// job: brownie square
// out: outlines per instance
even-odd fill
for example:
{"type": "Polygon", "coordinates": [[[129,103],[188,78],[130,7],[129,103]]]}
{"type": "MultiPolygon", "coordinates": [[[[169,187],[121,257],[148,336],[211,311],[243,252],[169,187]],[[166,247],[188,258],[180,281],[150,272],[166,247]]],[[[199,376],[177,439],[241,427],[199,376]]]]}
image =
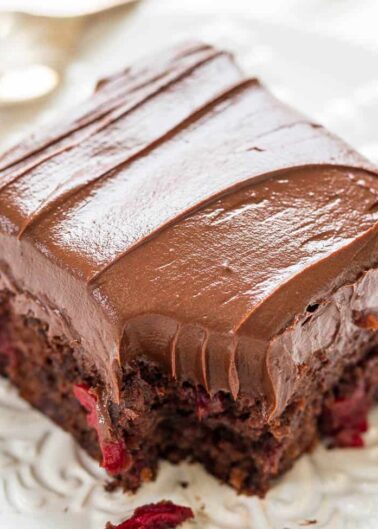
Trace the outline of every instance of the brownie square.
{"type": "Polygon", "coordinates": [[[264,494],[274,478],[290,467],[300,454],[312,448],[322,433],[338,446],[361,446],[367,425],[366,415],[378,391],[378,169],[339,139],[274,98],[257,80],[245,77],[230,54],[196,42],[163,52],[99,83],[94,96],[49,129],[38,132],[0,158],[0,279],[1,285],[0,372],[15,384],[24,398],[67,430],[125,489],[134,490],[155,476],[160,457],[176,462],[186,457],[204,464],[209,471],[241,492],[264,494]]]}

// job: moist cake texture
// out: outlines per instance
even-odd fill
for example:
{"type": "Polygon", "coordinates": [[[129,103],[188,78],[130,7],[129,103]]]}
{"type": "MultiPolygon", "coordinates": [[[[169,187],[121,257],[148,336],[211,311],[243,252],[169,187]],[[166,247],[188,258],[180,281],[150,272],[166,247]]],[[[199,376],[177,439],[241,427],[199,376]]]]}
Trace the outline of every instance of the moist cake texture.
{"type": "Polygon", "coordinates": [[[39,131],[0,158],[0,216],[1,286],[0,372],[11,379],[24,398],[63,427],[127,489],[134,490],[155,476],[160,457],[176,461],[186,458],[201,462],[217,477],[246,493],[265,493],[273,479],[284,471],[324,433],[341,446],[361,446],[367,411],[378,393],[378,169],[339,139],[274,98],[256,79],[246,78],[229,54],[202,44],[188,44],[163,53],[99,83],[94,96],[50,129],[39,131]]]}

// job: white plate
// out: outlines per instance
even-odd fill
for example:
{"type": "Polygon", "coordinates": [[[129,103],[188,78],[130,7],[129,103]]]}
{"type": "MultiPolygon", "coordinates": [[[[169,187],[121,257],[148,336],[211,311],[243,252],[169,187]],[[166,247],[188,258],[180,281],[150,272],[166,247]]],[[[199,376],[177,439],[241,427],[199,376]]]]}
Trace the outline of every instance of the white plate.
{"type": "Polygon", "coordinates": [[[367,446],[364,450],[340,450],[328,451],[320,446],[314,454],[302,457],[295,466],[271,491],[264,500],[238,496],[228,487],[220,484],[197,465],[183,464],[177,467],[162,463],[157,481],[145,486],[133,497],[118,493],[106,493],[103,487],[106,476],[75,444],[71,438],[18,398],[7,382],[0,380],[0,529],[103,529],[107,520],[115,521],[127,517],[136,506],[165,499],[191,506],[197,516],[195,524],[186,524],[183,529],[301,529],[310,521],[318,522],[310,528],[337,529],[373,529],[378,527],[378,409],[371,414],[371,428],[365,438],[367,446]],[[184,481],[190,484],[185,490],[179,484],[184,481]]]}
{"type": "MultiPolygon", "coordinates": [[[[378,525],[378,410],[372,414],[372,427],[366,437],[368,447],[363,450],[326,451],[321,446],[313,455],[303,457],[263,500],[238,496],[228,487],[220,485],[200,468],[184,465],[175,468],[163,463],[157,482],[144,487],[134,496],[104,493],[103,486],[104,476],[73,443],[71,439],[18,399],[5,382],[0,383],[0,529],[102,529],[106,520],[116,521],[143,503],[165,499],[191,505],[198,515],[196,527],[203,529],[301,529],[308,521],[317,520],[310,527],[328,529],[376,529],[378,525]],[[187,480],[191,485],[185,490],[177,484],[187,480]]],[[[90,93],[97,78],[171,42],[187,38],[204,39],[233,49],[249,72],[260,77],[280,97],[326,124],[378,163],[378,92],[377,49],[333,37],[329,33],[302,29],[291,16],[265,16],[252,17],[252,11],[237,14],[229,6],[223,12],[220,0],[215,11],[193,8],[193,0],[180,0],[182,9],[177,9],[177,0],[152,0],[142,4],[130,15],[110,12],[89,22],[79,48],[72,56],[63,90],[47,101],[19,109],[0,110],[0,143],[7,144],[26,132],[60,115],[75,102],[80,102],[90,93]]],[[[345,8],[347,15],[344,20],[335,7],[331,15],[326,9],[327,1],[307,0],[308,9],[323,5],[325,19],[337,22],[340,35],[342,22],[350,18],[353,2],[338,2],[339,9],[345,8]]]]}

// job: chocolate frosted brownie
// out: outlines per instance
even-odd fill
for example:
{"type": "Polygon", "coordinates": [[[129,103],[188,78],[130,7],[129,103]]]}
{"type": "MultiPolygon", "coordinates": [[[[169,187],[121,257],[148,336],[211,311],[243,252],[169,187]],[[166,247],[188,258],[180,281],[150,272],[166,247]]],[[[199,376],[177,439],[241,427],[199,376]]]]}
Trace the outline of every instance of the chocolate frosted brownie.
{"type": "Polygon", "coordinates": [[[0,369],[18,388],[24,398],[70,432],[126,489],[136,490],[142,482],[154,478],[160,457],[176,461],[187,458],[202,462],[210,472],[245,493],[264,493],[272,480],[290,466],[299,455],[313,446],[322,431],[342,446],[361,446],[367,411],[378,391],[378,170],[335,136],[275,99],[256,79],[245,78],[229,54],[201,44],[181,46],[101,82],[92,98],[50,129],[39,132],[0,158],[0,216],[1,290],[0,369]]]}

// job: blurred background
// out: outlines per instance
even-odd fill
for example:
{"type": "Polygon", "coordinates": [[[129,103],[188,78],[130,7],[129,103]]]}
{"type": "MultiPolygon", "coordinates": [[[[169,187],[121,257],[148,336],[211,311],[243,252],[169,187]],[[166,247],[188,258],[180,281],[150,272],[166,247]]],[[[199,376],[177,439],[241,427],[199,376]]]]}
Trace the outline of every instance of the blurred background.
{"type": "Polygon", "coordinates": [[[124,2],[116,0],[0,0],[0,149],[4,149],[25,134],[62,114],[67,107],[78,104],[90,94],[97,79],[124,67],[141,56],[183,39],[201,39],[233,50],[248,73],[261,78],[275,94],[323,123],[341,135],[370,158],[378,161],[378,33],[377,29],[378,11],[377,0],[213,0],[144,0],[124,2]]]}

